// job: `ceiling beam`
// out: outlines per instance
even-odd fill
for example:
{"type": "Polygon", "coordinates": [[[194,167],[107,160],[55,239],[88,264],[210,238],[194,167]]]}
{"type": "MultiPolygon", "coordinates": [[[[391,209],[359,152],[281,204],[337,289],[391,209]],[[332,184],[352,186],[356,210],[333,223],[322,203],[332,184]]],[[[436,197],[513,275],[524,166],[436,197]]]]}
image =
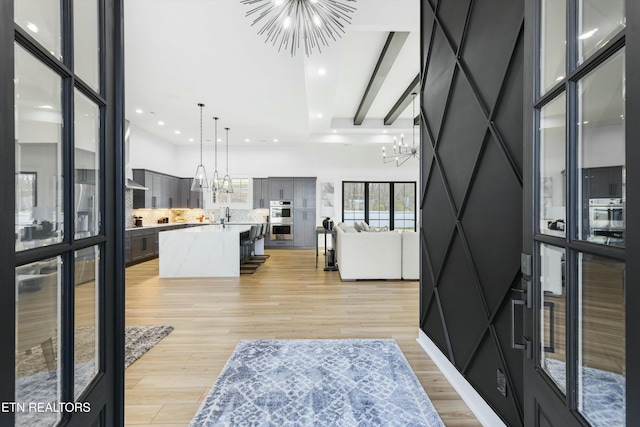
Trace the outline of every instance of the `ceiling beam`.
{"type": "Polygon", "coordinates": [[[365,117],[380,89],[401,49],[410,33],[408,32],[390,32],[372,75],[368,85],[354,118],[354,125],[360,125],[364,121],[365,117]]]}
{"type": "Polygon", "coordinates": [[[418,93],[419,86],[420,82],[420,76],[419,73],[406,89],[385,117],[384,120],[384,125],[389,125],[393,124],[400,115],[411,102],[412,98],[411,93],[418,93]]]}

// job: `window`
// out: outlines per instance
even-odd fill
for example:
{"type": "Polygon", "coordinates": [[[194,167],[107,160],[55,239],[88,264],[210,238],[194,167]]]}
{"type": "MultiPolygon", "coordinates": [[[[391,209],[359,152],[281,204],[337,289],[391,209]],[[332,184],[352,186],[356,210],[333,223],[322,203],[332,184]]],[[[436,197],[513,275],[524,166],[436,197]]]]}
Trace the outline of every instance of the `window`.
{"type": "Polygon", "coordinates": [[[214,193],[212,199],[214,203],[248,203],[248,178],[237,178],[231,180],[233,189],[233,193],[223,193],[221,192],[217,194],[214,193]]]}
{"type": "Polygon", "coordinates": [[[363,221],[372,226],[378,228],[388,227],[389,229],[410,230],[416,230],[416,182],[343,182],[343,198],[342,221],[350,225],[363,221]]]}

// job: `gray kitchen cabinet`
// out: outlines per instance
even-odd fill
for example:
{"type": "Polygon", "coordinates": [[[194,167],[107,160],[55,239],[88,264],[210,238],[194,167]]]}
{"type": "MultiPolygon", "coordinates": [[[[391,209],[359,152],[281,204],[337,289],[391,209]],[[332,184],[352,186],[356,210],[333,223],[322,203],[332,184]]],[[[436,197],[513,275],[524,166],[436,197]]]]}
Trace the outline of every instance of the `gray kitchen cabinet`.
{"type": "Polygon", "coordinates": [[[147,229],[145,230],[134,230],[130,232],[131,258],[131,262],[139,262],[148,259],[153,258],[157,255],[157,251],[156,247],[157,243],[157,229],[147,229]]]}
{"type": "Polygon", "coordinates": [[[269,192],[271,201],[284,200],[293,200],[294,196],[294,178],[275,178],[269,177],[269,192]]]}
{"type": "Polygon", "coordinates": [[[179,178],[167,175],[162,175],[162,192],[161,199],[159,205],[160,208],[169,208],[169,209],[178,207],[178,200],[179,178]]]}
{"type": "Polygon", "coordinates": [[[303,248],[313,248],[315,244],[316,214],[315,209],[300,209],[294,210],[293,237],[294,247],[303,248]]]}
{"type": "MultiPolygon", "coordinates": [[[[196,209],[202,209],[203,207],[203,196],[208,193],[204,193],[200,191],[190,191],[190,199],[189,208],[196,209]]],[[[190,187],[193,179],[189,179],[189,189],[190,187]]]]}
{"type": "Polygon", "coordinates": [[[269,178],[253,178],[253,209],[268,209],[270,203],[269,182],[269,178]]]}
{"type": "Polygon", "coordinates": [[[190,192],[190,188],[191,182],[189,178],[179,178],[179,186],[178,203],[177,208],[181,208],[184,209],[189,208],[190,196],[191,196],[190,192]]]}
{"type": "Polygon", "coordinates": [[[316,178],[294,178],[294,208],[301,209],[315,208],[316,204],[316,178]]]}
{"type": "Polygon", "coordinates": [[[164,208],[162,201],[163,201],[163,183],[164,179],[162,175],[155,173],[151,173],[152,182],[153,182],[151,189],[150,187],[152,199],[151,206],[153,208],[164,208]]]}

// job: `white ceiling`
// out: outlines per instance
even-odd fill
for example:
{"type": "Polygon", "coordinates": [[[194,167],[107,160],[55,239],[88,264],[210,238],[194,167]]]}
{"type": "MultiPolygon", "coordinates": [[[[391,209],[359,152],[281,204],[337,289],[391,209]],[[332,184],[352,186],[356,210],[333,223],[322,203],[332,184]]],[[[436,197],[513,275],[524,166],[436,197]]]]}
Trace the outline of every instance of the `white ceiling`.
{"type": "Polygon", "coordinates": [[[134,126],[176,144],[198,144],[200,136],[198,102],[205,103],[203,139],[211,142],[214,137],[214,116],[219,116],[218,137],[224,141],[224,127],[231,127],[229,144],[263,144],[284,145],[314,142],[359,144],[390,141],[399,133],[412,134],[412,112],[411,103],[392,126],[383,126],[383,119],[419,71],[419,0],[357,0],[352,24],[346,26],[346,34],[319,53],[306,57],[302,48],[293,59],[288,52],[280,52],[257,34],[260,26],[250,26],[253,19],[244,17],[249,7],[236,0],[125,0],[125,52],[126,116],[134,126]],[[361,126],[353,126],[353,119],[390,30],[411,32],[361,126]],[[327,71],[324,76],[317,72],[321,68],[327,71]],[[144,110],[138,115],[136,109],[144,110]]]}

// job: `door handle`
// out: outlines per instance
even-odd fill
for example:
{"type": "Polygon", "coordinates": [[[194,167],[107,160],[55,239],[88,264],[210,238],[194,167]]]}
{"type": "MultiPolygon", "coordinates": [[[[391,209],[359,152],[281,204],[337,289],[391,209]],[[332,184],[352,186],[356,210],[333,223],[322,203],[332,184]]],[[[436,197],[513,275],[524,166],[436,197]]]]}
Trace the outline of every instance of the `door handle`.
{"type": "Polygon", "coordinates": [[[155,208],[156,206],[156,196],[152,196],[152,207],[155,208]]]}
{"type": "Polygon", "coordinates": [[[525,300],[515,299],[511,299],[511,345],[512,349],[519,350],[524,350],[526,354],[527,359],[530,359],[532,356],[532,350],[531,341],[525,339],[524,343],[520,343],[516,342],[515,332],[515,309],[517,305],[521,306],[526,307],[527,302],[525,300]]]}

